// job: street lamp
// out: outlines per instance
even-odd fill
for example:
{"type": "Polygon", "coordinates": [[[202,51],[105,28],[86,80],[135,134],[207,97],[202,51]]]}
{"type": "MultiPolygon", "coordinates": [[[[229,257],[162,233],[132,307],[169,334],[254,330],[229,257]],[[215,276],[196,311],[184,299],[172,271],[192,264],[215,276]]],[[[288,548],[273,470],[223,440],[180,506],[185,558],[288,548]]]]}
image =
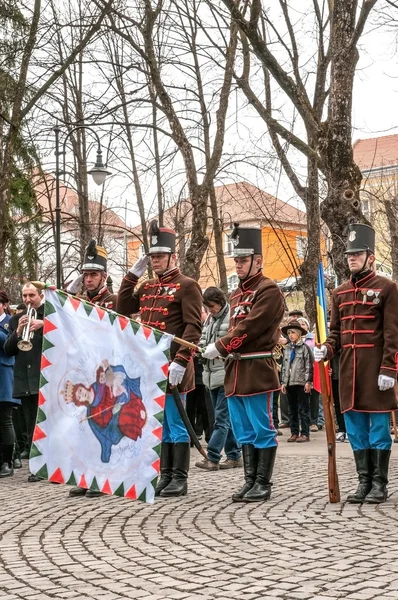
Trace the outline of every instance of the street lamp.
{"type": "Polygon", "coordinates": [[[56,261],[56,285],[59,290],[61,286],[61,217],[60,194],[60,175],[66,173],[66,143],[74,131],[81,129],[86,129],[93,133],[97,142],[97,154],[96,161],[93,168],[87,172],[93,177],[94,182],[99,186],[104,184],[106,177],[112,173],[106,169],[106,165],[103,163],[102,152],[99,136],[92,127],[85,125],[80,125],[73,127],[66,136],[62,146],[62,151],[60,151],[60,139],[61,127],[57,124],[53,129],[55,136],[55,147],[56,167],[55,171],[56,181],[55,231],[56,261]],[[63,155],[63,170],[60,172],[59,163],[59,157],[63,155]]]}

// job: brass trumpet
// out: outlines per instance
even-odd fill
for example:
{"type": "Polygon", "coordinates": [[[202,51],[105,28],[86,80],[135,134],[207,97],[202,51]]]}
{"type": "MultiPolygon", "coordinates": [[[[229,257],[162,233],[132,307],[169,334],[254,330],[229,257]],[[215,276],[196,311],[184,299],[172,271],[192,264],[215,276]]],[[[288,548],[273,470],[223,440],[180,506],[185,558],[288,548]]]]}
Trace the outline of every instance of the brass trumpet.
{"type": "Polygon", "coordinates": [[[34,335],[34,331],[31,332],[30,329],[32,321],[37,318],[37,312],[30,304],[27,311],[28,321],[23,330],[22,334],[22,338],[17,344],[18,349],[22,351],[28,351],[32,349],[32,342],[30,341],[34,335]]]}

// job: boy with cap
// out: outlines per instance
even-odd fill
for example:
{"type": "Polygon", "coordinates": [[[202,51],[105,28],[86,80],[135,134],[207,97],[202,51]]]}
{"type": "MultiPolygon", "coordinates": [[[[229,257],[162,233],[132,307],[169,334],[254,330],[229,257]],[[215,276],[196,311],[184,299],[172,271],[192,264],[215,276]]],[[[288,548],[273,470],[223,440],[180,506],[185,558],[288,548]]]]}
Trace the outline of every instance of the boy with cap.
{"type": "Polygon", "coordinates": [[[350,225],[346,252],[351,278],[333,291],[330,327],[330,333],[324,345],[314,349],[315,361],[330,360],[341,349],[339,386],[341,410],[344,415],[347,433],[353,450],[359,482],[356,492],[348,496],[347,501],[351,503],[381,503],[387,499],[388,470],[391,448],[390,423],[390,412],[397,409],[397,387],[396,383],[398,344],[398,289],[396,283],[375,273],[375,230],[368,225],[355,223],[350,225]]]}
{"type": "Polygon", "coordinates": [[[232,295],[231,302],[229,332],[214,343],[207,345],[203,357],[212,360],[219,356],[226,358],[224,387],[228,402],[233,432],[238,442],[242,445],[245,478],[246,484],[232,496],[234,502],[252,502],[268,500],[271,495],[271,481],[277,446],[276,433],[272,419],[273,393],[280,388],[277,366],[273,356],[273,350],[278,342],[280,335],[279,327],[284,311],[284,300],[276,283],[262,274],[262,257],[261,230],[257,228],[245,228],[236,223],[231,235],[236,272],[240,281],[239,286],[232,295]]]}
{"type": "MultiPolygon", "coordinates": [[[[139,259],[124,278],[118,295],[117,312],[127,316],[140,312],[142,323],[184,339],[195,344],[199,342],[202,329],[202,292],[196,281],[183,275],[176,265],[175,243],[176,235],[172,229],[158,228],[157,221],[152,221],[150,229],[150,242],[149,255],[139,259]],[[146,270],[150,259],[155,278],[145,281],[137,288],[138,280],[146,270]]],[[[155,496],[170,497],[186,495],[190,453],[189,435],[178,411],[169,387],[166,395],[160,463],[161,476],[155,491],[155,496]]],[[[184,404],[187,393],[195,387],[194,370],[192,351],[186,347],[173,342],[170,349],[171,359],[169,370],[169,386],[178,388],[184,404]]]]}
{"type": "Polygon", "coordinates": [[[282,387],[282,392],[287,395],[288,400],[291,435],[287,442],[310,442],[310,396],[313,379],[313,357],[312,352],[303,338],[307,332],[298,321],[291,321],[289,324],[282,328],[282,332],[289,337],[289,342],[284,349],[281,379],[282,387]]]}

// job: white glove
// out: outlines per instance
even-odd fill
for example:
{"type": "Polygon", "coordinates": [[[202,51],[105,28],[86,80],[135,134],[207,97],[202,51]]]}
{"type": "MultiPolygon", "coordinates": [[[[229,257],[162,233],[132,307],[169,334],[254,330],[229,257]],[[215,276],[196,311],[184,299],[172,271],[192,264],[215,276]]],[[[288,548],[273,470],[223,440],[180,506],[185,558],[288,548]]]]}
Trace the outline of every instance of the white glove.
{"type": "Polygon", "coordinates": [[[146,255],[142,257],[130,268],[129,272],[136,276],[138,278],[140,278],[144,273],[147,269],[147,268],[149,261],[149,257],[146,255]]]}
{"type": "Polygon", "coordinates": [[[205,359],[211,360],[216,358],[221,355],[220,354],[220,353],[216,347],[215,343],[210,343],[205,349],[205,350],[202,355],[205,359]]]}
{"type": "Polygon", "coordinates": [[[66,289],[67,292],[73,294],[77,293],[81,287],[84,278],[84,274],[79,275],[75,280],[70,283],[66,289]]]}
{"type": "Polygon", "coordinates": [[[380,391],[385,391],[394,387],[396,379],[395,378],[383,375],[379,375],[378,378],[378,386],[380,391]]]}
{"type": "Polygon", "coordinates": [[[182,382],[186,369],[186,368],[175,362],[172,362],[169,367],[169,381],[170,385],[174,387],[178,385],[182,382]]]}
{"type": "Polygon", "coordinates": [[[314,358],[315,362],[319,362],[325,359],[327,353],[327,349],[325,345],[322,345],[320,348],[316,347],[314,349],[314,358]]]}

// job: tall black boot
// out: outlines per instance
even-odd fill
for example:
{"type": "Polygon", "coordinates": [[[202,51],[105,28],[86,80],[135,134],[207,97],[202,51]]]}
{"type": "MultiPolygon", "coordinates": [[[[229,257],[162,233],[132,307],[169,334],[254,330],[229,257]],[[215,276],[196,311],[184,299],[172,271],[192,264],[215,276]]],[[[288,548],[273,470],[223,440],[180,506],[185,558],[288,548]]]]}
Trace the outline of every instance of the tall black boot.
{"type": "Polygon", "coordinates": [[[13,475],[14,473],[12,460],[14,448],[14,445],[2,445],[2,462],[0,470],[0,478],[8,477],[13,475]]]}
{"type": "Polygon", "coordinates": [[[360,450],[354,451],[354,456],[359,483],[358,487],[355,493],[349,494],[346,501],[349,503],[359,504],[364,502],[365,498],[372,488],[372,473],[371,450],[369,449],[360,450]]]}
{"type": "Polygon", "coordinates": [[[256,479],[253,486],[243,497],[243,502],[252,502],[265,501],[269,499],[271,495],[271,488],[272,484],[271,481],[276,454],[277,447],[267,448],[257,449],[258,457],[256,479]]]}
{"type": "Polygon", "coordinates": [[[391,451],[389,450],[385,450],[371,449],[371,459],[373,471],[372,476],[372,487],[365,499],[365,503],[378,504],[384,502],[387,498],[388,470],[391,451]]]}
{"type": "Polygon", "coordinates": [[[162,442],[161,446],[160,465],[160,478],[157,484],[155,491],[155,497],[160,495],[160,493],[164,488],[168,486],[172,478],[173,460],[173,444],[168,442],[162,442]]]}
{"type": "Polygon", "coordinates": [[[252,488],[255,482],[257,469],[257,449],[252,445],[243,445],[242,450],[245,484],[237,492],[233,494],[232,499],[235,502],[244,502],[243,498],[246,493],[252,488]]]}
{"type": "Polygon", "coordinates": [[[187,443],[178,443],[174,444],[173,453],[173,464],[172,477],[170,483],[161,491],[160,496],[163,497],[175,497],[185,495],[187,494],[187,482],[190,457],[190,445],[188,441],[187,443]]]}

